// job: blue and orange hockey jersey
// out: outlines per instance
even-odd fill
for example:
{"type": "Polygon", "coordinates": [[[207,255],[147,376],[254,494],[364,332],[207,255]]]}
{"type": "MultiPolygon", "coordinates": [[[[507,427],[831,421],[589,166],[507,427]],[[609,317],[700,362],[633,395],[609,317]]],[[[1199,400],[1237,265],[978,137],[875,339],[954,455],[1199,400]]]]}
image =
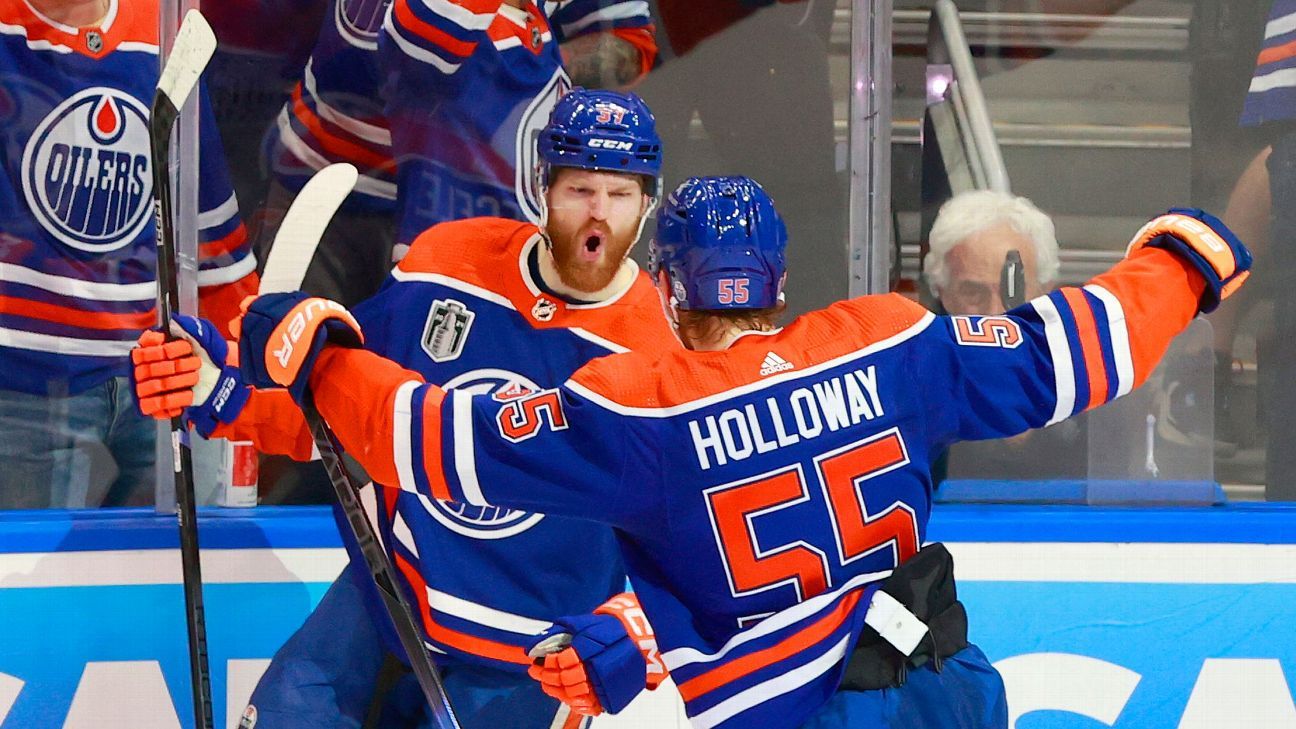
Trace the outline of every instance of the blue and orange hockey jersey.
{"type": "Polygon", "coordinates": [[[930,461],[954,440],[1011,436],[1102,404],[1137,387],[1196,312],[1203,284],[1200,274],[1167,251],[1145,248],[1081,288],[1064,288],[997,317],[937,317],[896,294],[853,299],[801,317],[780,331],[746,333],[724,352],[627,353],[594,361],[579,370],[562,387],[533,393],[477,394],[424,385],[417,375],[358,351],[329,348],[310,378],[321,411],[375,479],[425,497],[520,508],[602,521],[615,527],[630,576],[696,729],[800,726],[837,690],[846,657],[860,634],[873,589],[924,542],[932,501],[930,461]]]}
{"type": "MultiPolygon", "coordinates": [[[[128,354],[142,330],[156,323],[155,238],[148,131],[149,108],[158,77],[158,0],[112,0],[108,14],[98,28],[66,27],[40,15],[23,2],[0,3],[0,297],[0,358],[4,363],[6,388],[36,394],[72,394],[127,372],[128,354]]],[[[199,201],[200,259],[198,278],[204,314],[224,327],[237,312],[240,299],[256,290],[255,266],[210,112],[203,115],[199,201]]]]}
{"type": "MultiPolygon", "coordinates": [[[[645,274],[637,273],[624,291],[599,304],[576,304],[544,291],[535,268],[542,237],[532,224],[500,219],[476,219],[436,225],[417,240],[380,292],[353,311],[366,332],[366,347],[417,372],[421,378],[470,391],[534,392],[559,385],[593,358],[634,349],[657,351],[679,346],[664,317],[658,295],[645,274]]],[[[625,588],[625,574],[610,528],[593,522],[437,499],[421,494],[379,489],[380,531],[433,649],[461,658],[521,673],[530,663],[524,652],[529,639],[563,615],[587,613],[625,588]]],[[[281,391],[256,392],[235,424],[217,429],[216,436],[255,440],[262,449],[308,458],[312,446],[300,414],[281,391]]],[[[403,404],[407,423],[421,404],[410,401],[403,404]]],[[[393,471],[391,487],[400,485],[393,471]]]]}
{"type": "Polygon", "coordinates": [[[396,205],[396,165],[391,148],[392,142],[381,100],[382,74],[378,62],[377,46],[379,33],[391,0],[330,0],[315,46],[298,82],[277,119],[277,141],[271,161],[276,178],[292,190],[299,190],[314,173],[335,162],[349,162],[362,172],[347,205],[375,212],[394,212],[396,205]]]}
{"type": "Polygon", "coordinates": [[[535,140],[557,100],[570,86],[559,51],[559,43],[591,32],[610,31],[638,47],[646,71],[656,54],[646,2],[635,0],[547,0],[519,9],[495,0],[394,0],[379,42],[387,86],[384,91],[401,192],[397,243],[406,243],[435,223],[478,216],[497,216],[537,222],[539,218],[534,177],[537,161],[535,140]]]}

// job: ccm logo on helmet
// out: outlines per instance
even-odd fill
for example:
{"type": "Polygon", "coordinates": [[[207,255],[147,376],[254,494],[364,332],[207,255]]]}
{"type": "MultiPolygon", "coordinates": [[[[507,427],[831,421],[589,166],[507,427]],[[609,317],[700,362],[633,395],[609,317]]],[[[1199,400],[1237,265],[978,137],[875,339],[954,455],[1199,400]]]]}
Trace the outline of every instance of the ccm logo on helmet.
{"type": "Polygon", "coordinates": [[[618,151],[628,151],[632,150],[634,146],[632,142],[596,138],[591,139],[588,146],[591,148],[597,148],[618,151]]]}
{"type": "Polygon", "coordinates": [[[305,335],[308,340],[313,340],[315,333],[324,320],[332,318],[346,322],[358,332],[360,328],[348,311],[340,303],[320,298],[311,298],[300,303],[280,324],[272,335],[267,346],[272,348],[277,340],[280,347],[271,351],[271,356],[282,370],[268,373],[275,382],[287,386],[293,382],[310,347],[298,349],[297,345],[305,335]]]}

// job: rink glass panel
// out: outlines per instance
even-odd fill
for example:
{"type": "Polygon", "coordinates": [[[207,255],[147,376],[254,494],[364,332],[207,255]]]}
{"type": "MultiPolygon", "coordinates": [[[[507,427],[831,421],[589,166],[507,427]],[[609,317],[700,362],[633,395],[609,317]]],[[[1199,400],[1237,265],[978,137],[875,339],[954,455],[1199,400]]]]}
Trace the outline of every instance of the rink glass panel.
{"type": "MultiPolygon", "coordinates": [[[[1133,233],[1149,218],[1173,206],[1195,205],[1222,216],[1257,254],[1256,273],[1243,294],[1181,337],[1149,383],[1124,401],[1019,439],[955,446],[946,465],[950,479],[1031,481],[1028,485],[962,483],[945,498],[983,500],[1058,500],[1071,503],[1152,502],[1214,503],[1219,501],[1296,500],[1296,480],[1284,460],[1296,451],[1282,440],[1291,434],[1292,362],[1290,325],[1292,249],[1280,233],[1267,240],[1268,213],[1230,197],[1246,166],[1264,146],[1282,141],[1283,127],[1242,128],[1238,121],[1263,34],[1268,3],[1221,3],[1186,0],[960,0],[958,4],[1014,194],[1028,197],[1055,220],[1062,264],[1055,285],[1080,285],[1118,260],[1133,233]],[[1223,485],[1222,493],[1205,487],[1213,481],[1223,485]]],[[[922,117],[927,100],[925,65],[927,14],[923,3],[900,0],[894,8],[893,199],[898,243],[890,253],[899,264],[891,286],[934,306],[938,300],[924,284],[920,267],[926,231],[942,199],[930,160],[924,170],[922,117]]],[[[1260,195],[1243,192],[1242,202],[1254,202],[1260,195]]]]}
{"type": "MultiPolygon", "coordinates": [[[[843,0],[833,3],[782,3],[756,9],[736,22],[676,21],[668,3],[651,3],[662,61],[635,89],[656,113],[664,145],[666,190],[693,174],[748,174],[761,181],[777,202],[789,226],[788,318],[855,293],[893,289],[922,300],[920,255],[925,227],[940,200],[923,200],[922,149],[927,15],[921,2],[898,0],[883,23],[880,2],[843,0]],[[863,67],[879,65],[873,34],[890,28],[892,83],[880,83],[863,67]],[[890,192],[879,206],[860,198],[884,187],[871,166],[888,165],[890,192]],[[889,130],[867,127],[876,115],[890,115],[889,130]],[[876,144],[890,134],[890,159],[876,144]]],[[[1223,214],[1235,182],[1267,136],[1236,124],[1263,27],[1263,12],[1224,12],[1214,3],[1183,0],[963,0],[964,22],[1014,192],[1032,199],[1057,224],[1062,264],[1056,284],[1079,284],[1113,264],[1141,222],[1173,205],[1192,204],[1223,214]]],[[[1264,255],[1243,300],[1210,321],[1217,331],[1187,343],[1171,374],[1154,376],[1140,413],[1127,413],[1115,429],[1137,442],[1115,458],[1107,441],[1074,437],[1093,422],[1062,425],[1036,435],[1046,447],[1024,453],[1019,442],[979,444],[948,463],[952,476],[1065,482],[1058,499],[1091,501],[1087,479],[1128,481],[1136,494],[1141,483],[1193,481],[1189,502],[1201,503],[1203,483],[1221,482],[1230,500],[1293,499],[1274,452],[1296,452],[1270,443],[1293,428],[1283,425],[1292,378],[1281,376],[1282,344],[1296,340],[1275,330],[1286,298],[1280,240],[1267,270],[1264,255]],[[1149,426],[1156,476],[1146,466],[1149,426]]],[[[254,237],[292,198],[275,184],[272,152],[281,114],[323,24],[342,23],[354,37],[375,11],[362,2],[339,14],[337,7],[310,0],[286,16],[226,30],[213,18],[223,42],[208,81],[245,218],[254,237]]],[[[306,479],[284,463],[262,468],[263,500],[320,501],[328,491],[295,486],[306,479]],[[287,478],[287,491],[270,487],[287,478]]],[[[651,219],[633,256],[642,263],[655,225],[651,219]]],[[[353,218],[343,224],[370,231],[382,221],[353,218]]],[[[1116,419],[1114,407],[1087,416],[1086,421],[1116,419]]]]}

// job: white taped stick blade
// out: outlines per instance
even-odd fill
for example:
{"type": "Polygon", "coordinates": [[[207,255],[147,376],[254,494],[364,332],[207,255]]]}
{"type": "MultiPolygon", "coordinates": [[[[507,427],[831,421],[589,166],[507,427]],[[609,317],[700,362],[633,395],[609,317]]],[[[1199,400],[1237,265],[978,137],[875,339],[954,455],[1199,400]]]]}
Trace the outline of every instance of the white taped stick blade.
{"type": "Polygon", "coordinates": [[[183,106],[215,51],[217,40],[209,24],[198,10],[192,9],[185,15],[158,83],[158,91],[166,95],[177,109],[183,106]]]}
{"type": "Polygon", "coordinates": [[[321,239],[335,213],[354,187],[358,178],[358,170],[348,163],[337,163],[322,169],[309,180],[296,197],[284,217],[268,253],[261,277],[260,294],[298,291],[321,239]]]}

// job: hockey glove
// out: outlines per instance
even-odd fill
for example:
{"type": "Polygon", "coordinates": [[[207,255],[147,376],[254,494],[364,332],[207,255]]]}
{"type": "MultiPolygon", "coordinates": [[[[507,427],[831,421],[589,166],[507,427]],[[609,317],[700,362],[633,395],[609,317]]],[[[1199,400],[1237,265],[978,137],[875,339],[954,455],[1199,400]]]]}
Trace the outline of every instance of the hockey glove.
{"type": "Polygon", "coordinates": [[[1137,233],[1127,249],[1127,255],[1145,246],[1157,247],[1171,251],[1190,263],[1204,276],[1207,285],[1199,304],[1201,313],[1210,313],[1225,299],[1241,286],[1250,274],[1252,259],[1250,251],[1218,218],[1199,209],[1173,208],[1165,214],[1153,219],[1137,233]]]}
{"type": "Polygon", "coordinates": [[[559,651],[536,657],[536,664],[529,669],[529,675],[540,682],[545,693],[567,704],[575,713],[595,716],[605,710],[615,714],[625,708],[644,688],[653,690],[667,677],[666,669],[658,654],[655,636],[635,597],[627,592],[611,599],[592,614],[560,618],[549,630],[538,636],[531,646],[534,655],[537,647],[553,641],[554,636],[565,634],[570,637],[570,644],[559,651]]]}
{"type": "Polygon", "coordinates": [[[210,321],[176,314],[173,318],[173,333],[181,338],[168,340],[158,331],[148,331],[141,335],[137,346],[132,352],[133,367],[131,375],[134,396],[142,414],[166,420],[182,413],[202,437],[209,437],[218,424],[233,422],[246,403],[249,393],[237,368],[227,364],[228,346],[210,321]]]}
{"type": "Polygon", "coordinates": [[[269,294],[246,300],[243,305],[245,313],[232,327],[239,336],[239,359],[242,372],[250,385],[260,388],[286,387],[296,402],[301,403],[314,362],[326,344],[357,348],[364,342],[361,327],[342,305],[330,300],[294,292],[269,294]]]}

